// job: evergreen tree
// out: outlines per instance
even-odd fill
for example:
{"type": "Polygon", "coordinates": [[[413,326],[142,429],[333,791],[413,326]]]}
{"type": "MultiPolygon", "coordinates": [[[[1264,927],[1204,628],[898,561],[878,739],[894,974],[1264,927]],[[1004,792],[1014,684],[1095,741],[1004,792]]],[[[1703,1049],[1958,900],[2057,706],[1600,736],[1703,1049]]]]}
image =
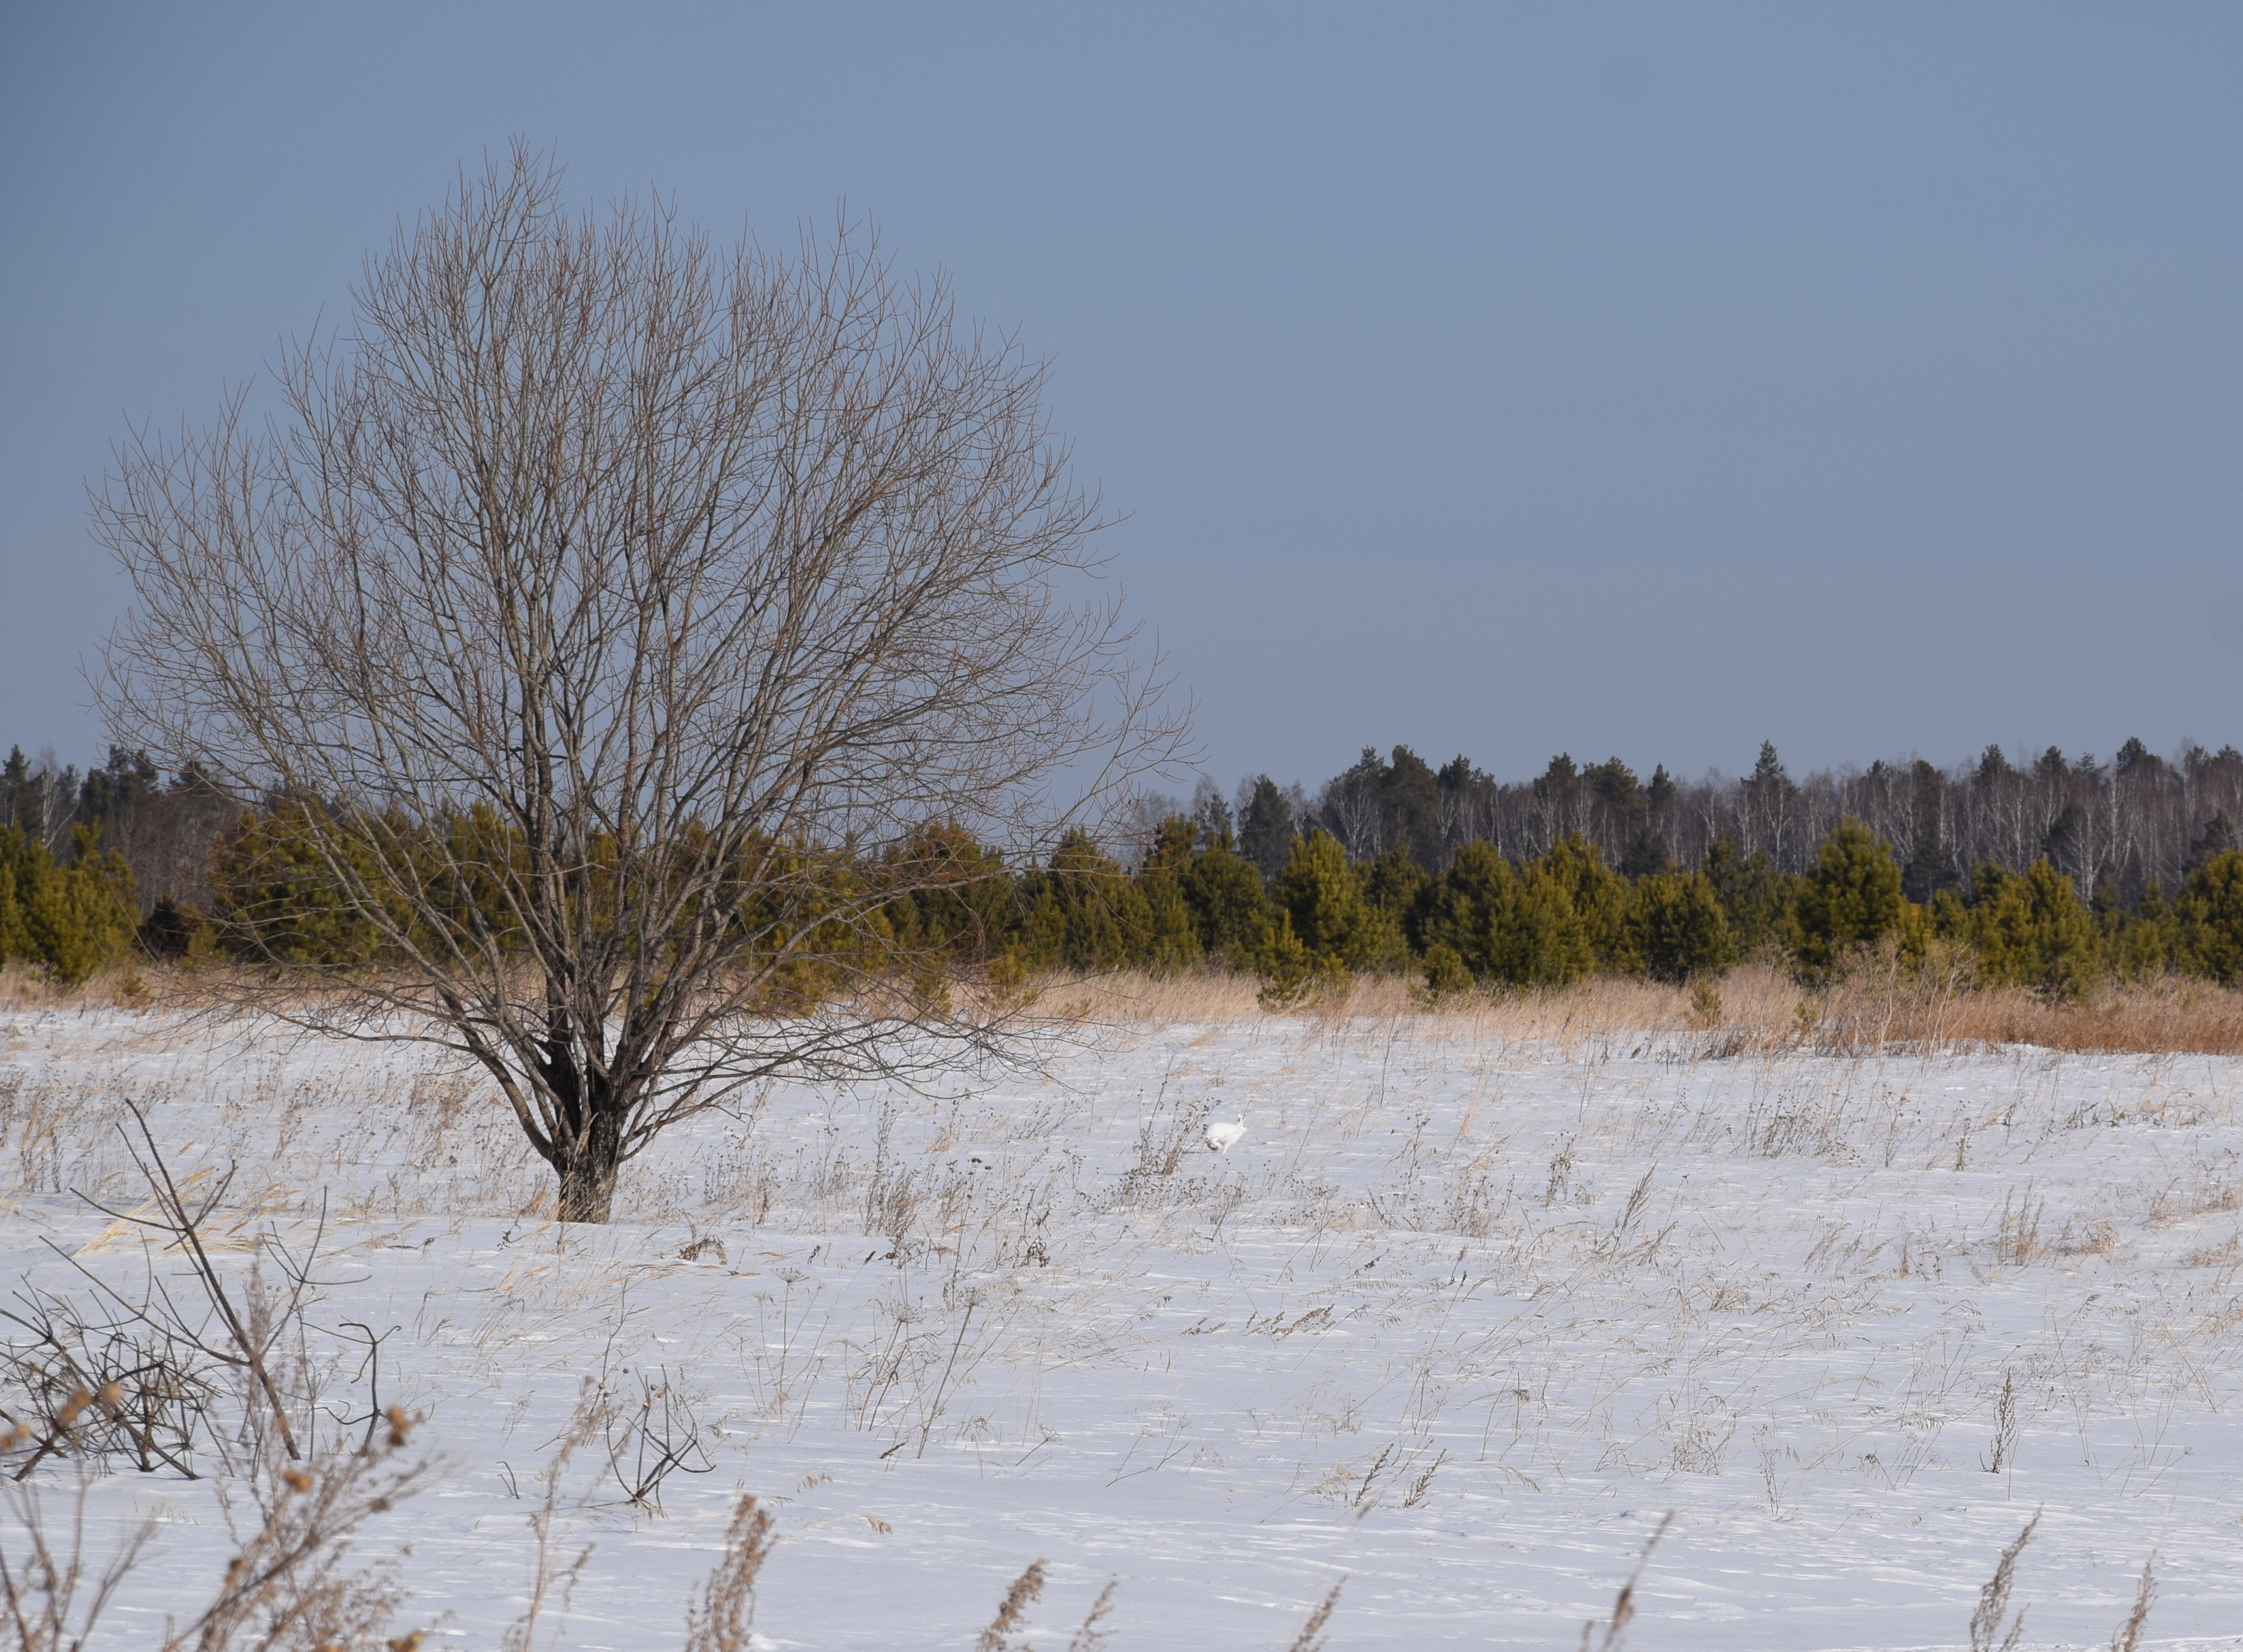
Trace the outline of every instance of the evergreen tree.
{"type": "Polygon", "coordinates": [[[1752,774],[1740,784],[1740,813],[1755,848],[1767,850],[1779,865],[1785,863],[1799,799],[1799,789],[1784,768],[1771,741],[1763,741],[1752,774]]]}
{"type": "Polygon", "coordinates": [[[83,781],[77,802],[77,817],[90,823],[111,822],[126,814],[142,799],[158,791],[160,775],[144,752],[111,746],[105,767],[91,770],[83,781]]]}
{"type": "Polygon", "coordinates": [[[1491,836],[1496,829],[1505,789],[1460,754],[1442,767],[1437,775],[1443,824],[1442,837],[1443,867],[1454,848],[1474,838],[1491,836]]]}
{"type": "Polygon", "coordinates": [[[1583,973],[1620,966],[1626,956],[1627,887],[1621,876],[1606,866],[1598,849],[1577,835],[1569,835],[1526,867],[1526,882],[1545,876],[1559,886],[1580,927],[1583,944],[1587,948],[1588,964],[1583,973]]]}
{"type": "Polygon", "coordinates": [[[1582,978],[1596,969],[1600,957],[1589,927],[1573,904],[1572,883],[1564,863],[1553,867],[1539,857],[1523,869],[1509,911],[1492,917],[1488,947],[1494,977],[1502,981],[1522,987],[1562,987],[1582,978]]]}
{"type": "Polygon", "coordinates": [[[1568,753],[1562,752],[1551,758],[1544,774],[1532,783],[1532,791],[1553,842],[1585,829],[1587,798],[1577,764],[1568,753]]]}
{"type": "Polygon", "coordinates": [[[1424,962],[1425,989],[1427,1000],[1437,1003],[1456,997],[1472,989],[1472,978],[1459,954],[1447,945],[1437,943],[1425,952],[1424,962]]]}
{"type": "Polygon", "coordinates": [[[2233,825],[2223,810],[2216,810],[2204,823],[2202,828],[2191,843],[2188,865],[2191,870],[2214,856],[2235,852],[2243,847],[2233,825]]]}
{"type": "Polygon", "coordinates": [[[1292,813],[1278,787],[1265,775],[1257,775],[1250,784],[1248,798],[1239,812],[1238,852],[1259,869],[1266,886],[1272,889],[1291,855],[1295,831],[1292,813]]]}
{"type": "Polygon", "coordinates": [[[1441,946],[1455,952],[1472,975],[1492,978],[1498,976],[1499,933],[1513,921],[1517,880],[1509,862],[1487,840],[1476,839],[1459,847],[1447,871],[1422,892],[1416,923],[1418,942],[1427,951],[1441,946]]]}
{"type": "Polygon", "coordinates": [[[1822,842],[1816,865],[1800,886],[1795,907],[1800,961],[1810,970],[1828,971],[1851,949],[1873,943],[1900,930],[1907,910],[1900,872],[1888,844],[1849,816],[1822,842]]]}
{"type": "Polygon", "coordinates": [[[0,958],[14,957],[38,964],[64,984],[77,985],[124,951],[131,940],[138,921],[131,873],[118,855],[97,850],[98,827],[81,824],[73,829],[74,856],[67,864],[56,864],[44,844],[18,827],[0,828],[0,958]]]}
{"type": "Polygon", "coordinates": [[[1445,859],[1441,789],[1436,772],[1405,745],[1393,747],[1384,778],[1384,795],[1389,817],[1389,844],[1405,848],[1416,866],[1429,874],[1439,870],[1445,859]]]}
{"type": "Polygon", "coordinates": [[[1094,971],[1111,970],[1141,960],[1153,928],[1149,903],[1117,863],[1102,853],[1086,830],[1075,829],[1061,839],[1046,867],[1026,880],[1028,910],[1026,963],[1031,968],[1067,966],[1094,971]]]}
{"type": "Polygon", "coordinates": [[[1398,844],[1364,870],[1364,894],[1374,906],[1394,919],[1406,933],[1421,895],[1433,883],[1410,850],[1398,844]]]}
{"type": "Polygon", "coordinates": [[[1611,821],[1629,828],[1647,816],[1649,806],[1642,787],[1633,770],[1616,755],[1586,769],[1581,777],[1591,796],[1603,807],[1611,821]]]}
{"type": "Polygon", "coordinates": [[[1145,900],[1147,928],[1139,960],[1155,974],[1170,974],[1198,964],[1204,955],[1191,906],[1182,890],[1183,879],[1189,874],[1201,826],[1191,816],[1173,816],[1161,823],[1136,875],[1135,886],[1145,900]]]}
{"type": "Polygon", "coordinates": [[[1634,830],[1620,859],[1619,870],[1623,876],[1634,880],[1657,876],[1667,871],[1673,862],[1666,837],[1647,821],[1634,830]]]}
{"type": "Polygon", "coordinates": [[[1320,829],[1294,842],[1293,852],[1279,878],[1276,898],[1290,917],[1293,931],[1313,957],[1331,957],[1351,970],[1398,968],[1407,963],[1407,953],[1396,917],[1376,907],[1367,896],[1366,880],[1336,838],[1320,829]]]}
{"type": "Polygon", "coordinates": [[[1661,763],[1655,767],[1654,775],[1647,788],[1646,802],[1652,825],[1663,829],[1666,813],[1679,792],[1679,787],[1661,763]]]}
{"type": "Polygon", "coordinates": [[[29,799],[32,782],[30,762],[18,745],[12,745],[3,769],[0,767],[0,827],[24,826],[23,811],[29,799]]]}
{"type": "Polygon", "coordinates": [[[1910,808],[1911,835],[1908,863],[1903,873],[1903,895],[1916,903],[1927,903],[1937,890],[1952,886],[1957,880],[1944,839],[1945,780],[1933,765],[1919,757],[1912,762],[1910,772],[1910,808]]]}
{"type": "Polygon", "coordinates": [[[889,869],[901,871],[909,893],[890,903],[886,911],[892,933],[906,949],[940,948],[961,960],[985,961],[1006,951],[1018,930],[1022,916],[1016,883],[1001,856],[953,823],[922,827],[886,857],[889,869]]]}
{"type": "Polygon", "coordinates": [[[1795,881],[1778,874],[1764,850],[1746,855],[1734,839],[1723,836],[1711,844],[1701,870],[1721,907],[1739,956],[1748,956],[1765,945],[1784,940],[1788,933],[1795,881]]]}
{"type": "Polygon", "coordinates": [[[1701,874],[1671,871],[1647,876],[1633,885],[1629,895],[1627,920],[1629,951],[1638,966],[1655,979],[1679,984],[1697,975],[1724,970],[1734,959],[1734,944],[1729,924],[1710,880],[1701,874]]]}
{"type": "Polygon", "coordinates": [[[2185,967],[2230,986],[2243,979],[2243,852],[2230,851],[2206,857],[2191,874],[2175,906],[2180,933],[2179,947],[2185,967]]]}
{"type": "Polygon", "coordinates": [[[2077,997],[2087,991],[2102,973],[2100,938],[2091,913],[2079,900],[2073,882],[2042,858],[2020,873],[1990,863],[1983,864],[1974,875],[1965,937],[1975,950],[1979,979],[1986,984],[2026,987],[2051,997],[2077,997]]]}
{"type": "Polygon", "coordinates": [[[1180,876],[1180,888],[1193,916],[1195,930],[1207,955],[1235,969],[1269,970],[1271,950],[1277,942],[1277,928],[1260,869],[1230,847],[1226,837],[1199,853],[1180,876]]]}
{"type": "MultiPolygon", "coordinates": [[[[13,959],[29,959],[32,955],[31,943],[24,906],[31,893],[26,864],[31,846],[28,835],[17,826],[0,827],[0,964],[13,959]]],[[[43,845],[37,852],[44,856],[43,845]]]]}

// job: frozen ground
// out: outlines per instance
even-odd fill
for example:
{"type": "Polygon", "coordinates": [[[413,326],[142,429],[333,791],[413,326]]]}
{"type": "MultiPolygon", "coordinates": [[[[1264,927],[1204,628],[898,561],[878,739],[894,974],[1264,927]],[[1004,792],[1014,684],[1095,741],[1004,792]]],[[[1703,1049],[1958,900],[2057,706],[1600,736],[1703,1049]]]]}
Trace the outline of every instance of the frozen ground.
{"type": "MultiPolygon", "coordinates": [[[[2105,1646],[2152,1550],[2162,1584],[2149,1644],[2243,1648],[2242,1072],[2208,1058],[2080,1058],[2029,1049],[1952,1058],[1701,1057],[1685,1038],[1521,1044],[1458,1021],[1248,1021],[1115,1031],[1036,1077],[950,1098],[779,1089],[743,1118],[711,1118],[631,1167],[613,1226],[563,1232],[538,1217],[548,1182],[478,1085],[401,1051],[305,1044],[269,1030],[187,1033],[143,1017],[21,1013],[0,1024],[5,1266],[54,1290],[83,1289],[48,1239],[123,1280],[141,1259],[70,1194],[138,1197],[114,1127],[132,1095],[180,1168],[239,1163],[236,1267],[265,1224],[300,1241],[324,1192],[328,1260],[316,1323],[382,1332],[382,1393],[426,1414],[444,1474],[374,1535],[411,1539],[412,1620],[448,1615],[432,1644],[495,1649],[526,1586],[534,1476],[589,1376],[629,1397],[649,1372],[691,1402],[711,1469],[668,1480],[656,1516],[592,1474],[571,1483],[576,1543],[594,1542],[558,1643],[569,1649],[671,1647],[738,1491],[775,1505],[783,1540],[762,1576],[758,1646],[963,1649],[1027,1560],[1053,1562],[1029,1640],[1058,1648],[1110,1577],[1116,1649],[1286,1647],[1310,1603],[1344,1575],[1332,1647],[1569,1647],[1612,1597],[1659,1515],[1678,1516],[1645,1573],[1635,1651],[1957,1647],[1997,1552],[2037,1508],[2047,1512],[2017,1580],[2031,1647],[2105,1646]],[[1209,1118],[1249,1126],[1224,1157],[1197,1145],[1209,1118]]],[[[229,1552],[205,1483],[116,1471],[91,1491],[97,1548],[138,1508],[165,1521],[107,1644],[145,1644],[147,1615],[206,1590],[229,1552]]],[[[359,1356],[333,1342],[336,1408],[365,1401],[359,1356]]]]}

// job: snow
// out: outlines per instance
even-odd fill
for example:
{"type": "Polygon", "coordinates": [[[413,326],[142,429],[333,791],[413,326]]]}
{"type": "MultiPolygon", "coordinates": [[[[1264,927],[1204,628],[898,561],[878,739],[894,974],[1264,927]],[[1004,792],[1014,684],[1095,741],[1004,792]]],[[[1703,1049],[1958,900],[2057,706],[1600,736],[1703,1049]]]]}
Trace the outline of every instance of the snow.
{"type": "MultiPolygon", "coordinates": [[[[321,1300],[333,1410],[367,1409],[360,1325],[381,1336],[381,1398],[421,1414],[438,1479],[366,1534],[368,1557],[409,1541],[404,1623],[435,1623],[429,1644],[496,1647],[528,1589],[536,1478],[588,1378],[633,1398],[651,1380],[690,1404],[709,1472],[669,1477],[657,1512],[626,1504],[598,1447],[576,1458],[563,1523],[595,1552],[572,1591],[559,1646],[671,1646],[742,1491],[775,1509],[781,1540],[759,1582],[758,1647],[966,1648],[1030,1559],[1051,1563],[1026,1640],[1061,1647],[1110,1578],[1116,1647],[1283,1647],[1335,1581],[1334,1648],[1568,1647],[1611,1602],[1660,1518],[1676,1517],[1645,1568],[1628,1644],[1640,1650],[1962,1647],[1981,1584],[2028,1517],[2046,1511],[2017,1574],[2030,1646],[2105,1646],[2153,1552],[2160,1586],[2147,1644],[2243,1649],[2243,1073],[2228,1059],[1999,1051],[1950,1055],[1707,1057],[1687,1038],[1603,1037],[1531,1044],[1454,1017],[1351,1022],[1289,1017],[1105,1029],[1054,1057],[1047,1071],[936,1096],[785,1086],[673,1134],[628,1169],[614,1224],[563,1230],[537,1214],[549,1182],[485,1086],[408,1047],[323,1044],[267,1026],[205,1027],[145,1015],[20,1011],[0,1020],[0,1248],[29,1284],[84,1293],[61,1251],[123,1282],[144,1264],[74,1192],[132,1203],[138,1187],[116,1127],[134,1098],[179,1172],[237,1162],[227,1267],[246,1268],[267,1230],[301,1247],[326,1208],[321,1300]],[[1203,1145],[1217,1114],[1249,1128],[1221,1155],[1203,1145]],[[2015,1441],[1997,1438],[2006,1383],[2015,1441]]],[[[111,1467],[86,1493],[95,1554],[140,1510],[165,1522],[95,1647],[148,1645],[150,1624],[209,1591],[231,1553],[211,1484],[111,1467]]],[[[70,1470],[48,1464],[49,1507],[70,1492],[70,1470]]]]}

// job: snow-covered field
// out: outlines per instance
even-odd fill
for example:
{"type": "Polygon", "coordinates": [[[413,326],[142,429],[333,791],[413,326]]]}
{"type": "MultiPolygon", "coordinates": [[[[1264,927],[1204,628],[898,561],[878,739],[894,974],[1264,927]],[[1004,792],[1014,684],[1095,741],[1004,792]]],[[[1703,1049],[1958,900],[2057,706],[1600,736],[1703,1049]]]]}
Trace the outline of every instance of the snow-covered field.
{"type": "MultiPolygon", "coordinates": [[[[422,1414],[441,1477],[369,1531],[363,1554],[409,1539],[408,1623],[439,1622],[430,1644],[497,1648],[528,1584],[537,1474],[590,1378],[636,1404],[646,1380],[666,1385],[706,1451],[642,1510],[624,1502],[600,1440],[574,1461],[563,1522],[595,1551],[573,1588],[559,1646],[670,1647],[741,1491],[776,1508],[781,1541],[761,1577],[758,1646],[964,1649],[1031,1558],[1052,1562],[1027,1640],[1060,1648],[1110,1578],[1115,1648],[1286,1648],[1312,1603],[1344,1577],[1332,1647],[1569,1647],[1612,1600],[1660,1516],[1677,1516],[1643,1574],[1635,1650],[1957,1647],[1996,1556],[2037,1508],[2046,1513],[2017,1572],[2030,1647],[2105,1646],[2153,1550],[2160,1587],[2148,1645],[2243,1648],[2243,1071],[2198,1057],[1705,1055],[1680,1036],[1525,1043],[1465,1019],[1233,1021],[1108,1030],[1032,1077],[949,1098],[786,1088],[673,1138],[630,1168],[612,1226],[562,1231],[538,1215],[549,1182],[481,1085],[407,1050],[315,1045],[269,1029],[185,1030],[146,1016],[20,1011],[0,1022],[0,1241],[10,1274],[64,1294],[88,1289],[47,1240],[123,1283],[145,1264],[74,1192],[130,1204],[143,1195],[116,1128],[133,1097],[179,1172],[238,1161],[226,1266],[246,1267],[267,1228],[301,1246],[325,1196],[322,1326],[333,1411],[366,1410],[363,1334],[381,1336],[381,1395],[422,1414]],[[1201,1144],[1209,1120],[1238,1118],[1248,1133],[1222,1156],[1201,1144]]],[[[88,1494],[94,1550],[145,1510],[164,1524],[98,1645],[147,1645],[155,1615],[207,1594],[231,1551],[207,1482],[113,1467],[88,1494]]],[[[50,1508],[65,1504],[71,1471],[50,1462],[50,1508]]]]}

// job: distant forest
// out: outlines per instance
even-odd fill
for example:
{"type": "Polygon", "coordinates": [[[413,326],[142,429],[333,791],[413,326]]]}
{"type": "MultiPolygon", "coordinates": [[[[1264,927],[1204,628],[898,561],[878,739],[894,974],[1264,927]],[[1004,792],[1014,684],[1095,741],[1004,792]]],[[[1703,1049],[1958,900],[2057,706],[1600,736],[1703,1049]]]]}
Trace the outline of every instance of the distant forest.
{"type": "MultiPolygon", "coordinates": [[[[1048,967],[1176,967],[1204,962],[1261,971],[1284,987],[1347,970],[1423,970],[1431,986],[1555,984],[1604,970],[1687,979],[1754,955],[1781,953],[1809,971],[1849,949],[1887,942],[1916,957],[1942,944],[1972,955],[1984,981],[2076,993],[2099,979],[2183,971],[2230,981],[2243,972],[2243,752],[2189,746],[2166,759],[2130,739],[2108,762],[2052,749],[2029,759],[1989,746],[1975,763],[1944,769],[1919,759],[1792,776],[1770,743],[1742,777],[1640,776],[1617,757],[1586,765],[1562,753],[1532,781],[1499,782],[1460,756],[1436,769],[1406,747],[1374,750],[1312,791],[1254,775],[1229,796],[1206,779],[1189,800],[1148,796],[1102,838],[1074,834],[1041,866],[1014,866],[933,823],[914,854],[937,844],[962,868],[955,895],[900,901],[891,917],[903,944],[944,947],[1011,976],[1048,967]]],[[[165,776],[123,749],[84,773],[12,749],[0,779],[0,950],[75,975],[126,936],[153,954],[226,947],[228,936],[321,903],[275,809],[245,814],[189,776],[165,776]],[[70,943],[73,922],[99,931],[70,943]]]]}
{"type": "Polygon", "coordinates": [[[1675,779],[1660,765],[1646,780],[1617,757],[1586,766],[1561,753],[1532,782],[1499,782],[1460,755],[1436,769],[1402,745],[1383,758],[1374,748],[1312,794],[1256,776],[1229,802],[1203,781],[1189,810],[1205,829],[1236,824],[1243,850],[1274,878],[1293,836],[1322,829],[1357,860],[1374,861],[1398,846],[1426,873],[1445,873],[1463,844],[1485,840],[1517,865],[1539,856],[1571,835],[1598,847],[1606,865],[1632,878],[1675,867],[1695,871],[1721,842],[1747,857],[1764,853],[1775,872],[1801,875],[1815,865],[1820,843],[1848,816],[1891,846],[1910,900],[1926,903],[1939,889],[1968,889],[1981,864],[2019,872],[2044,857],[2084,897],[2133,909],[2154,882],[2172,890],[2207,855],[2237,849],[2243,811],[2243,751],[2189,745],[2168,761],[2130,738],[2110,762],[2055,749],[2016,761],[1993,744],[1972,764],[1943,769],[1921,759],[1791,776],[1772,743],[1763,742],[1752,771],[1740,778],[1675,779]]]}

